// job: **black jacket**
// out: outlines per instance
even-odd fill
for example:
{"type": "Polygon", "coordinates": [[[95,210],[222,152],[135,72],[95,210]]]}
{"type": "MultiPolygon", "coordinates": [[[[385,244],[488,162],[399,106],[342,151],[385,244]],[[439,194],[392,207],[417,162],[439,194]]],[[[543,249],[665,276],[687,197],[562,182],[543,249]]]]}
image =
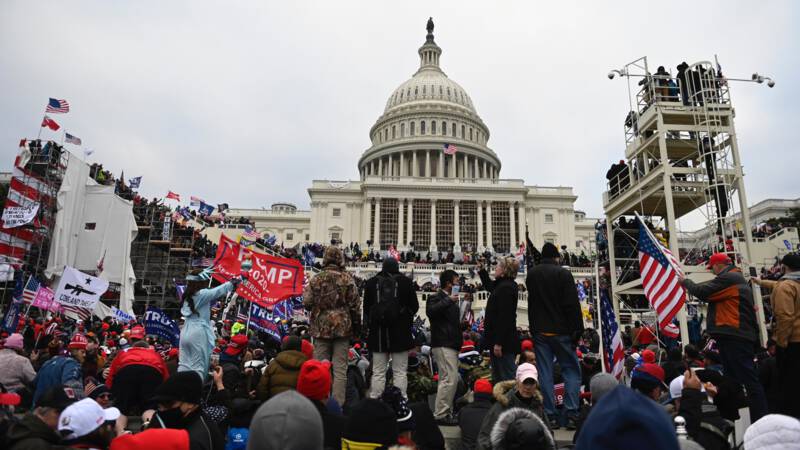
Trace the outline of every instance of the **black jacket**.
{"type": "MultiPolygon", "coordinates": [[[[224,450],[225,444],[225,438],[215,423],[204,415],[199,409],[186,417],[183,428],[188,432],[189,436],[190,450],[224,450]]],[[[158,421],[152,421],[150,427],[153,428],[161,428],[158,421]]]]}
{"type": "Polygon", "coordinates": [[[364,312],[364,318],[363,323],[368,327],[367,346],[374,352],[398,352],[410,350],[414,345],[411,332],[413,319],[419,309],[419,305],[413,283],[411,279],[399,273],[391,274],[381,271],[365,283],[363,308],[364,312]],[[379,277],[395,276],[398,284],[398,299],[401,309],[400,318],[389,327],[381,327],[370,320],[370,312],[377,299],[377,289],[379,277]]]}
{"type": "Polygon", "coordinates": [[[486,306],[482,348],[491,350],[494,345],[501,345],[504,354],[518,354],[520,350],[520,344],[516,329],[516,316],[518,300],[518,285],[514,279],[504,278],[499,278],[492,282],[486,270],[481,270],[479,274],[483,285],[490,293],[486,306]]]}
{"type": "Polygon", "coordinates": [[[61,441],[60,436],[40,419],[31,413],[27,413],[20,421],[12,426],[6,437],[9,450],[50,450],[56,447],[61,441]]]}
{"type": "Polygon", "coordinates": [[[317,409],[321,417],[323,425],[323,441],[324,449],[328,450],[332,449],[337,450],[341,449],[341,440],[343,431],[345,426],[346,418],[343,416],[332,413],[319,401],[312,401],[317,409]]]}
{"type": "Polygon", "coordinates": [[[716,407],[708,402],[706,394],[696,389],[684,388],[682,392],[679,413],[686,421],[686,428],[689,436],[706,450],[722,450],[730,448],[727,440],[733,428],[731,423],[722,418],[716,407]]]}
{"type": "Polygon", "coordinates": [[[459,425],[461,432],[461,450],[474,450],[477,446],[477,438],[484,418],[492,406],[492,394],[475,393],[473,402],[467,405],[459,411],[458,416],[459,425]]]}
{"type": "Polygon", "coordinates": [[[457,302],[450,298],[446,292],[439,290],[437,293],[429,297],[426,303],[426,314],[430,322],[431,338],[431,347],[445,347],[454,349],[459,352],[462,344],[462,334],[460,328],[459,306],[457,302]]]}
{"type": "Polygon", "coordinates": [[[553,333],[559,335],[571,335],[576,332],[583,332],[582,314],[574,279],[570,271],[557,265],[555,260],[548,258],[544,258],[541,263],[529,271],[526,280],[526,284],[528,291],[528,312],[530,328],[533,333],[553,333]]]}

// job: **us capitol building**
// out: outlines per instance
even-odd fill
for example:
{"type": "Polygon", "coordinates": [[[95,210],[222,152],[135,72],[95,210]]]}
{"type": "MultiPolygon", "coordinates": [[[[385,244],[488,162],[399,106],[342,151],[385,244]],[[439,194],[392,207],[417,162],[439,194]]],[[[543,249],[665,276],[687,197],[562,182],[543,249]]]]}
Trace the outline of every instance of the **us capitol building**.
{"type": "Polygon", "coordinates": [[[274,203],[270,209],[231,209],[228,215],[252,217],[258,231],[273,234],[287,246],[308,242],[329,243],[331,239],[387,250],[391,245],[401,252],[413,246],[416,252],[435,251],[475,251],[516,252],[520,242],[524,241],[526,223],[535,246],[541,246],[545,241],[588,253],[593,244],[595,220],[574,209],[575,196],[571,187],[527,186],[522,179],[501,179],[502,160],[488,145],[490,132],[464,88],[447,76],[440,67],[442,49],[434,42],[433,21],[428,20],[426,42],[419,48],[420,66],[413,76],[392,92],[381,115],[370,129],[371,146],[358,159],[358,180],[314,180],[309,190],[311,211],[301,211],[289,203],[274,203]],[[456,149],[445,153],[446,144],[456,149]]]}

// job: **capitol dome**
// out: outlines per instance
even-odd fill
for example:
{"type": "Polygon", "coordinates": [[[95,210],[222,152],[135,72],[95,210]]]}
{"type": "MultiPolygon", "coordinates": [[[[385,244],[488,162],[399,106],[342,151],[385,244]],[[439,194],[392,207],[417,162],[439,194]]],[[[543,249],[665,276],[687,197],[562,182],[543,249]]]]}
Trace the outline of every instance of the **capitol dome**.
{"type": "Polygon", "coordinates": [[[440,67],[441,48],[434,42],[433,21],[429,20],[426,41],[419,49],[420,67],[414,75],[394,90],[387,100],[384,111],[370,130],[371,147],[365,151],[358,163],[362,181],[368,176],[395,177],[402,176],[448,178],[497,178],[501,165],[499,158],[486,144],[491,133],[478,114],[472,100],[463,87],[449,78],[440,67]],[[455,154],[445,154],[443,150],[446,145],[455,150],[455,154]]]}

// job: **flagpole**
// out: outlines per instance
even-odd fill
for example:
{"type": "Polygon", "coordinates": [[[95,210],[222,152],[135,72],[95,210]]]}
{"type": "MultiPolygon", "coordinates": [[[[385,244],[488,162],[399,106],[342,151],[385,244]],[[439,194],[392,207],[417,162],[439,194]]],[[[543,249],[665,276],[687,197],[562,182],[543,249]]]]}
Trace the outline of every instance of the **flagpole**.
{"type": "Polygon", "coordinates": [[[47,116],[46,115],[46,111],[43,115],[42,122],[41,120],[40,127],[37,136],[37,140],[39,140],[41,136],[42,128],[41,124],[43,124],[47,116]]]}
{"type": "MultiPolygon", "coordinates": [[[[602,373],[607,373],[606,368],[606,362],[607,358],[604,347],[602,316],[599,281],[599,268],[598,257],[595,260],[595,300],[595,314],[597,318],[599,339],[599,350],[601,358],[601,369],[602,373]]],[[[609,360],[609,365],[612,363],[609,360]]]]}

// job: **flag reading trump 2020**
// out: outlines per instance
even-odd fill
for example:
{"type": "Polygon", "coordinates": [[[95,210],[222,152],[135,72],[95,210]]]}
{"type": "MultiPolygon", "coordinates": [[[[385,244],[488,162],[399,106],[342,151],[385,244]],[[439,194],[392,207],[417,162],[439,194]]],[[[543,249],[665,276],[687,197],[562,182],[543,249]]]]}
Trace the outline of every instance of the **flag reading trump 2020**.
{"type": "Polygon", "coordinates": [[[168,316],[160,309],[152,306],[151,306],[146,310],[145,317],[145,331],[147,335],[155,335],[170,341],[173,346],[178,346],[180,339],[180,329],[177,323],[168,316]]]}
{"type": "Polygon", "coordinates": [[[55,301],[68,308],[78,308],[93,311],[102,296],[107,290],[110,283],[106,280],[86,274],[70,266],[66,266],[61,277],[58,287],[55,293],[55,301]]]}
{"type": "Polygon", "coordinates": [[[220,241],[216,258],[214,264],[214,272],[213,276],[217,281],[224,282],[242,274],[241,263],[248,257],[252,263],[252,269],[247,273],[246,278],[238,287],[236,293],[240,296],[255,303],[264,308],[271,309],[276,303],[293,296],[302,295],[303,288],[304,270],[301,262],[293,259],[278,257],[256,252],[239,244],[226,236],[222,235],[220,241]]]}

